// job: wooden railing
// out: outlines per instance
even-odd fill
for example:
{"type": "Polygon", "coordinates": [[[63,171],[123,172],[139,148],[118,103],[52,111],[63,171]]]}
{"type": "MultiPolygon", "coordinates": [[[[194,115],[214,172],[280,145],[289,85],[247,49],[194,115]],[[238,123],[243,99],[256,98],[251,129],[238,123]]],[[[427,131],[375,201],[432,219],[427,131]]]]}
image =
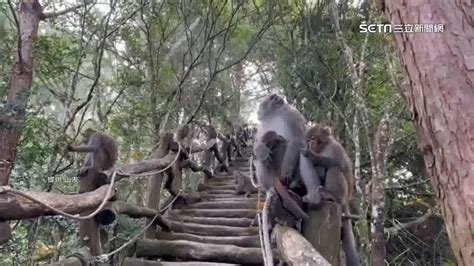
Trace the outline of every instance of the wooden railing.
{"type": "MultiPolygon", "coordinates": [[[[113,223],[119,214],[126,215],[133,218],[147,218],[147,224],[157,225],[164,231],[169,231],[170,226],[159,210],[162,188],[166,188],[175,200],[175,204],[197,200],[198,195],[191,193],[181,193],[183,169],[188,168],[195,172],[203,172],[205,176],[204,182],[213,176],[213,165],[216,159],[218,163],[216,169],[226,171],[231,160],[233,152],[240,153],[240,143],[245,143],[250,139],[230,134],[218,134],[213,126],[207,126],[206,142],[201,145],[194,145],[186,146],[185,141],[190,130],[184,126],[177,132],[175,140],[172,133],[166,133],[161,136],[159,145],[151,159],[125,165],[97,174],[96,179],[105,180],[106,185],[95,187],[93,180],[80,179],[82,194],[68,195],[53,193],[27,191],[23,192],[6,187],[0,187],[0,221],[28,219],[51,215],[58,215],[50,207],[72,215],[92,213],[102,202],[110,185],[110,179],[115,173],[115,183],[130,176],[149,176],[149,181],[146,206],[139,206],[118,200],[114,189],[107,200],[108,202],[102,210],[93,218],[85,220],[80,220],[80,235],[84,247],[79,252],[68,258],[60,265],[80,265],[81,260],[87,260],[92,256],[96,256],[103,253],[104,234],[101,234],[100,225],[107,225],[113,223]],[[203,161],[202,165],[192,160],[190,154],[203,152],[203,161]],[[217,140],[221,140],[220,148],[217,140]],[[169,178],[164,182],[166,176],[169,178]]],[[[154,226],[149,226],[144,234],[144,238],[154,238],[156,231],[154,226]]]]}

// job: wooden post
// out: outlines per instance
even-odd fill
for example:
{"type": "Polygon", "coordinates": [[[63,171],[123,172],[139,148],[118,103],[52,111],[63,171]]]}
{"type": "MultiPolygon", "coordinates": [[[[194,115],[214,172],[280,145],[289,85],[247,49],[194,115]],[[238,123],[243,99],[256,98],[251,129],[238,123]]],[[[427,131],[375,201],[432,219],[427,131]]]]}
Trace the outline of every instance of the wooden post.
{"type": "MultiPolygon", "coordinates": [[[[147,195],[147,208],[155,210],[159,210],[159,204],[161,195],[161,191],[163,180],[163,173],[152,175],[149,181],[148,191],[147,195]]],[[[170,145],[173,140],[173,134],[169,133],[165,133],[160,140],[160,144],[155,154],[157,159],[161,158],[167,155],[169,150],[170,145]]],[[[155,229],[152,225],[145,231],[144,238],[153,238],[155,234],[155,229]]],[[[146,224],[150,223],[152,219],[147,219],[146,224]]]]}
{"type": "Polygon", "coordinates": [[[273,233],[275,236],[276,241],[278,250],[281,255],[281,259],[289,265],[310,265],[331,266],[331,264],[300,234],[294,229],[289,227],[278,224],[273,228],[273,233]]]}
{"type": "Polygon", "coordinates": [[[91,265],[94,263],[94,259],[91,254],[89,250],[86,248],[82,248],[73,254],[68,256],[64,259],[58,262],[53,263],[49,264],[43,264],[41,265],[48,266],[74,266],[91,265]]]}
{"type": "Polygon", "coordinates": [[[12,234],[11,229],[9,225],[9,223],[5,222],[1,222],[0,225],[0,245],[6,243],[10,239],[12,234]]]}
{"type": "Polygon", "coordinates": [[[342,225],[341,220],[341,206],[336,203],[323,201],[320,207],[316,208],[308,207],[308,214],[310,218],[307,222],[303,222],[302,231],[303,236],[311,243],[316,250],[334,266],[340,265],[340,251],[341,245],[340,241],[341,237],[341,229],[342,225]]]}
{"type": "MultiPolygon", "coordinates": [[[[217,141],[215,144],[208,149],[204,151],[203,158],[203,165],[207,167],[209,168],[207,169],[213,169],[213,166],[212,166],[214,159],[213,154],[213,150],[217,145],[217,141]]],[[[211,140],[216,138],[218,136],[217,135],[214,128],[211,125],[208,129],[207,136],[207,140],[208,142],[211,140]]],[[[203,183],[206,184],[208,183],[209,179],[210,178],[206,175],[204,178],[203,183]]]]}
{"type": "MultiPolygon", "coordinates": [[[[79,233],[82,244],[90,248],[91,254],[95,256],[103,253],[101,237],[99,226],[94,217],[86,220],[81,220],[79,224],[79,233]]],[[[80,188],[79,192],[82,193],[93,191],[96,189],[96,184],[95,180],[101,178],[100,173],[94,174],[94,171],[88,171],[88,175],[80,178],[80,188]]],[[[82,215],[86,215],[92,212],[94,210],[83,213],[82,215]]]]}

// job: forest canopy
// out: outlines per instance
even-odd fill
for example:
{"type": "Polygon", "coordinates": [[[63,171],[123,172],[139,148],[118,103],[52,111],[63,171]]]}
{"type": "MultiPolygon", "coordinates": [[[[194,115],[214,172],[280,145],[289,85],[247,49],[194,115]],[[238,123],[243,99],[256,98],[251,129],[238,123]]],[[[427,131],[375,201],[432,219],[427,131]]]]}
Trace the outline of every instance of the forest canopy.
{"type": "MultiPolygon", "coordinates": [[[[472,195],[473,161],[473,58],[463,59],[461,49],[472,56],[473,48],[463,42],[473,38],[473,18],[467,6],[455,7],[440,1],[432,1],[430,10],[446,10],[429,19],[424,17],[418,22],[412,10],[423,10],[423,4],[382,3],[388,1],[210,0],[149,1],[105,0],[65,1],[9,0],[0,2],[0,186],[9,186],[17,190],[49,192],[67,195],[77,193],[80,185],[76,176],[84,156],[66,152],[68,144],[82,142],[84,129],[91,128],[106,132],[118,142],[118,165],[125,165],[153,159],[166,131],[175,133],[184,125],[191,125],[190,139],[194,139],[194,146],[209,144],[209,124],[218,130],[221,144],[238,129],[258,125],[257,108],[263,97],[271,93],[279,93],[307,119],[309,125],[317,123],[327,126],[346,149],[354,168],[355,184],[350,211],[358,217],[352,221],[363,265],[449,265],[468,265],[472,260],[472,235],[456,241],[456,236],[472,234],[473,215],[463,185],[472,195]],[[360,25],[371,23],[401,23],[405,17],[407,23],[445,23],[444,33],[421,33],[361,32],[360,25]],[[453,112],[466,111],[463,115],[446,112],[445,118],[439,106],[453,112]],[[459,198],[450,211],[448,201],[459,198]],[[454,38],[445,31],[460,30],[454,38]],[[463,31],[456,27],[469,20],[463,31]],[[469,245],[471,257],[460,260],[462,254],[469,254],[469,245]],[[455,46],[458,37],[465,45],[455,46]],[[392,14],[401,9],[400,19],[392,14]],[[461,69],[448,70],[452,64],[461,69]]],[[[12,237],[0,247],[0,265],[31,265],[56,262],[79,249],[78,221],[58,215],[0,222],[11,227],[12,237]]],[[[146,224],[147,220],[119,216],[117,222],[108,227],[109,241],[104,247],[110,252],[137,235],[146,224]]],[[[116,185],[121,201],[147,206],[148,178],[122,178],[116,185]]],[[[183,169],[183,191],[196,191],[202,174],[183,169]]],[[[199,154],[189,156],[197,162],[205,161],[199,154]]],[[[163,202],[170,194],[160,194],[163,202]]]]}

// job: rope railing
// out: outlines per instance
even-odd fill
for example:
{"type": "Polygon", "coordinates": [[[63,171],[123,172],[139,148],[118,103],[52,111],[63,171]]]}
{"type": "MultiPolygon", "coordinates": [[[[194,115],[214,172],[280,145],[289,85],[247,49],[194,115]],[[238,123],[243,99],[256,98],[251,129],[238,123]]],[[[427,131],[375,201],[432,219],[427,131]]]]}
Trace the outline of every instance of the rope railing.
{"type": "MultiPolygon", "coordinates": [[[[94,227],[99,228],[97,222],[92,219],[105,210],[105,206],[110,206],[106,203],[115,201],[115,184],[125,177],[149,177],[154,178],[158,175],[166,174],[169,178],[173,178],[170,183],[182,181],[181,171],[187,167],[194,171],[202,171],[208,175],[212,170],[213,161],[217,160],[220,164],[224,164],[224,170],[231,158],[219,152],[217,137],[208,136],[204,145],[198,145],[192,144],[187,147],[182,143],[182,139],[172,141],[177,145],[168,144],[166,155],[125,165],[117,169],[112,169],[98,173],[101,179],[105,177],[106,182],[101,186],[84,191],[80,194],[66,195],[55,193],[22,191],[5,186],[0,187],[0,220],[15,220],[28,219],[48,215],[60,215],[83,222],[88,224],[89,228],[94,227]],[[199,152],[203,152],[212,159],[205,159],[202,166],[191,160],[190,154],[199,152]],[[5,212],[1,210],[14,210],[14,211],[5,212]]],[[[134,208],[133,212],[136,219],[142,212],[144,217],[151,217],[150,213],[153,209],[136,206],[128,206],[134,208]]],[[[170,204],[171,207],[178,198],[183,197],[183,193],[174,191],[171,186],[164,186],[174,197],[170,204]]],[[[139,235],[146,231],[159,216],[160,222],[164,220],[161,216],[160,211],[156,211],[155,215],[139,235]]],[[[102,255],[102,247],[85,245],[90,247],[92,255],[102,255]]],[[[229,138],[221,139],[226,146],[233,140],[229,138]]],[[[91,241],[89,236],[89,241],[100,245],[100,241],[91,241]]],[[[107,258],[119,250],[107,254],[107,258]]],[[[127,242],[128,246],[134,239],[127,242]]],[[[161,198],[161,191],[157,198],[161,198]]],[[[92,228],[92,231],[100,231],[92,228]]],[[[90,230],[85,234],[90,234],[90,230]]],[[[235,138],[239,136],[230,136],[235,138]]]]}

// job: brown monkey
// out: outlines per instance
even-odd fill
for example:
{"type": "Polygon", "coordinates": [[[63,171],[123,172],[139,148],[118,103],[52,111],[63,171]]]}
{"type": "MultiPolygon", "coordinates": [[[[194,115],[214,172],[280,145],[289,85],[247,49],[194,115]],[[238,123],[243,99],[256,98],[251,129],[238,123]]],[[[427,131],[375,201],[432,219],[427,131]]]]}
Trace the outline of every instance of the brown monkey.
{"type": "Polygon", "coordinates": [[[181,127],[180,128],[177,132],[177,134],[176,139],[181,142],[182,141],[184,141],[188,136],[190,132],[190,128],[188,124],[186,124],[181,127]]]}
{"type": "Polygon", "coordinates": [[[308,219],[307,215],[288,193],[286,189],[282,184],[280,180],[281,176],[281,165],[283,162],[287,146],[286,141],[281,135],[279,135],[274,131],[267,131],[261,138],[254,150],[257,160],[257,162],[261,162],[264,168],[269,170],[269,174],[257,174],[259,182],[266,191],[272,187],[273,187],[282,199],[283,206],[290,211],[294,215],[299,218],[308,219]]]}
{"type": "Polygon", "coordinates": [[[253,190],[253,186],[251,182],[249,177],[245,175],[240,171],[238,170],[234,170],[233,173],[234,180],[236,185],[235,190],[236,194],[238,195],[245,194],[245,198],[246,196],[248,198],[251,194],[253,190]]]}
{"type": "MultiPolygon", "coordinates": [[[[321,194],[324,200],[331,200],[343,204],[347,204],[352,195],[352,188],[354,183],[354,179],[352,171],[352,164],[345,150],[342,146],[331,134],[329,130],[319,125],[315,125],[307,130],[306,134],[306,138],[308,150],[303,151],[302,155],[308,158],[315,167],[321,167],[326,171],[325,176],[325,182],[324,189],[321,194]],[[338,176],[335,178],[328,178],[334,175],[338,176]]],[[[309,193],[316,188],[309,187],[307,189],[309,193]]]]}
{"type": "MultiPolygon", "coordinates": [[[[217,142],[210,149],[220,164],[216,166],[216,170],[221,171],[230,172],[227,164],[222,156],[219,151],[217,142]]],[[[207,125],[209,126],[206,126],[207,130],[207,139],[209,140],[217,138],[218,136],[216,129],[211,125],[207,125]]]]}
{"type": "Polygon", "coordinates": [[[88,128],[83,133],[85,145],[79,146],[68,145],[67,150],[71,152],[83,152],[87,153],[85,157],[84,163],[78,175],[79,177],[94,176],[98,173],[112,168],[116,162],[118,157],[118,148],[114,139],[105,133],[88,128]]]}
{"type": "MultiPolygon", "coordinates": [[[[339,142],[332,136],[330,130],[319,125],[315,125],[306,131],[306,138],[308,150],[302,152],[302,155],[306,157],[313,163],[315,167],[322,167],[326,170],[324,186],[320,194],[322,199],[334,201],[341,204],[343,212],[347,215],[350,215],[349,204],[352,194],[352,190],[354,182],[354,178],[352,170],[352,164],[345,150],[339,142]]],[[[360,265],[358,253],[355,244],[355,240],[350,219],[345,219],[342,225],[342,239],[347,265],[360,265]]],[[[308,193],[306,199],[313,197],[311,194],[318,190],[318,188],[307,187],[308,193]]],[[[304,184],[311,183],[305,181],[305,177],[303,177],[304,184]]]]}

